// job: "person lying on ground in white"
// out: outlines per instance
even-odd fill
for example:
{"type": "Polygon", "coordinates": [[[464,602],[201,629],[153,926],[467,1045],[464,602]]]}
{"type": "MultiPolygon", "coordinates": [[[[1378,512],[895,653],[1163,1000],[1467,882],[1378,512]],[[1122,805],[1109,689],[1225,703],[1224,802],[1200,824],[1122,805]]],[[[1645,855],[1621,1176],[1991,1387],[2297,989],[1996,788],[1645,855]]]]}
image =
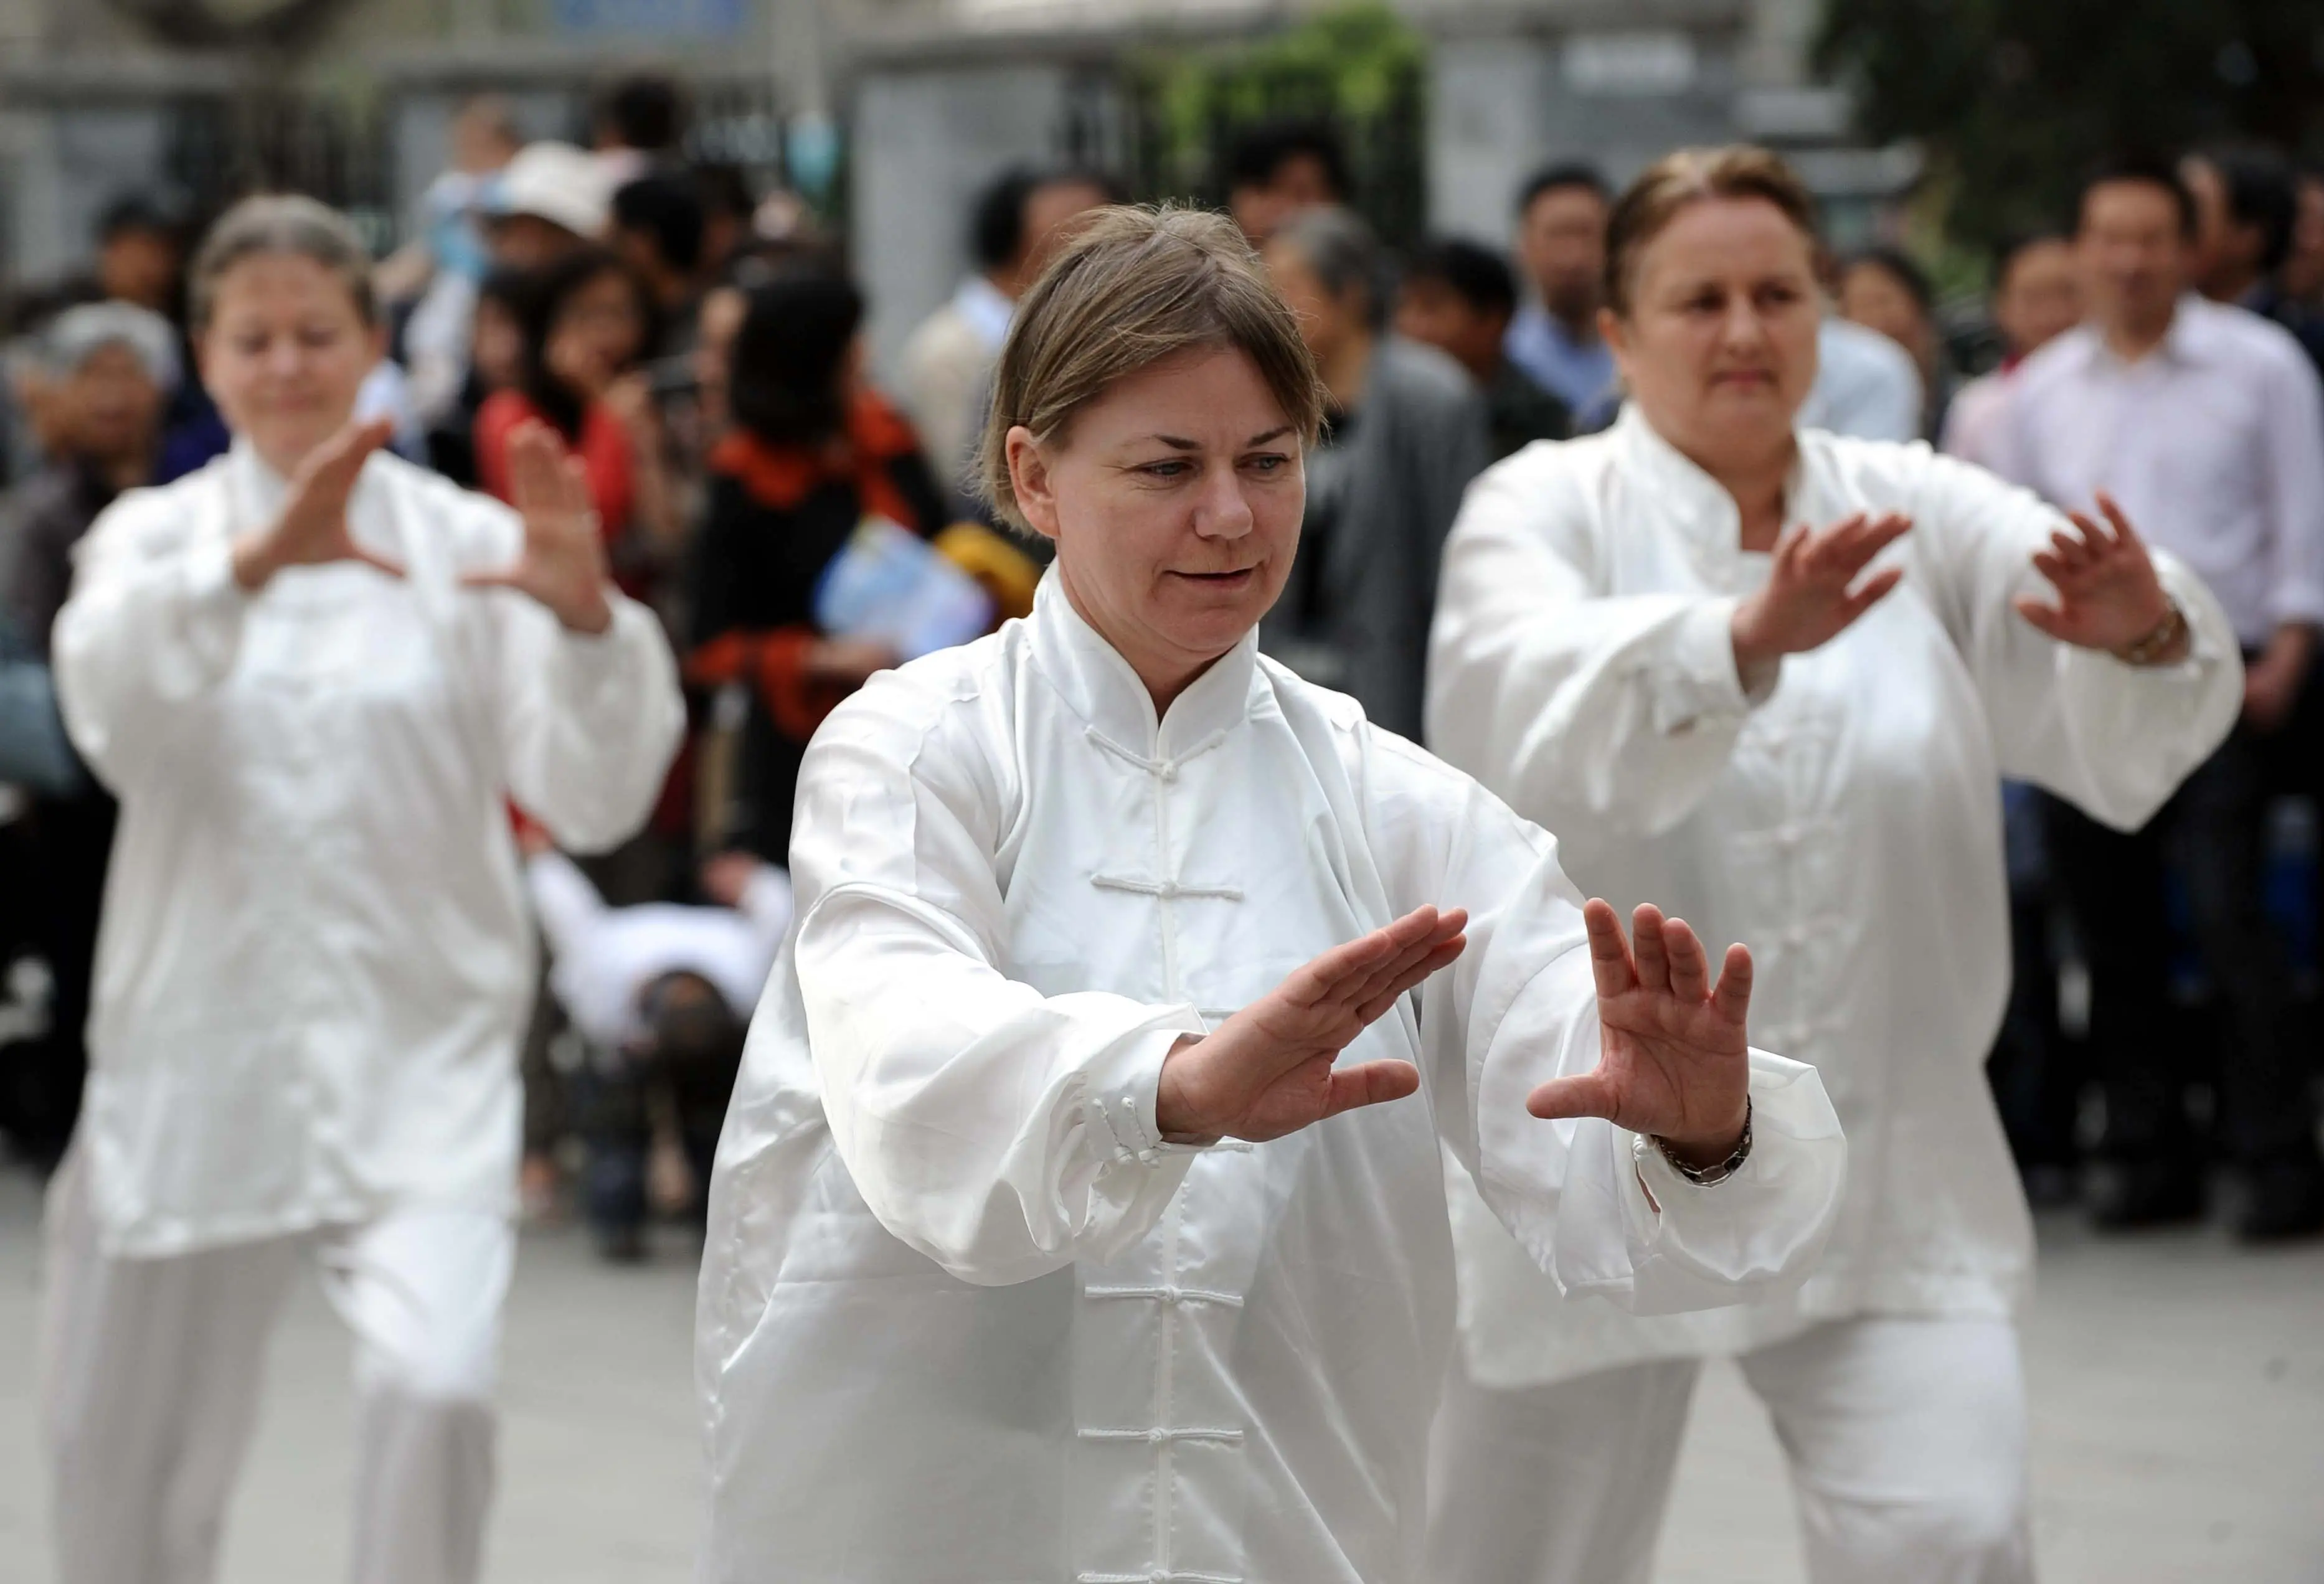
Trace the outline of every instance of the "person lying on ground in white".
{"type": "Polygon", "coordinates": [[[1030,619],[881,677],[832,715],[807,751],[790,861],[799,916],[759,1012],[714,1177],[697,1351],[712,1469],[706,1579],[913,1584],[1417,1580],[1426,1431],[1452,1337],[1452,1258],[1439,1141],[1470,1165],[1511,1230],[1566,1289],[1652,1311],[1729,1303],[1798,1278],[1837,1199],[1845,1148],[1812,1070],[1745,1045],[1750,956],[1734,947],[1717,975],[1690,929],[1642,907],[1631,946],[1611,910],[1566,884],[1551,839],[1459,774],[1255,652],[1255,628],[1290,572],[1320,398],[1296,324],[1228,221],[1201,213],[1111,209],[1085,227],[1025,299],[998,372],[984,475],[997,505],[1057,547],[1030,619]]]}
{"type": "Polygon", "coordinates": [[[254,1417],[266,1334],[298,1267],[312,1260],[355,1339],[359,1397],[354,1576],[378,1584],[456,1584],[476,1578],[493,1476],[492,1377],[510,1259],[521,1104],[515,1055],[533,990],[532,946],[505,804],[512,797],[577,849],[610,847],[644,822],[684,723],[674,661],[652,614],[613,591],[578,467],[543,429],[521,438],[516,513],[383,453],[386,426],[350,422],[358,388],[381,353],[364,249],[345,220],[307,198],[263,198],[228,211],[195,260],[190,299],[204,379],[236,438],[227,456],[170,487],[126,493],[90,530],[54,637],[57,692],[73,742],[122,804],[100,933],[87,1103],[51,1197],[43,1336],[43,1409],[61,1584],[202,1584],[215,1576],[222,1518],[254,1417]]]}
{"type": "Polygon", "coordinates": [[[2006,1584],[2029,1578],[2024,1395],[2012,1316],[2031,1275],[2032,1228],[1982,1070],[2006,1001],[2010,961],[1998,778],[2025,778],[2126,828],[2143,823],[2229,729],[2242,693],[2235,634],[2199,578],[2144,546],[2111,502],[2070,520],[2027,493],[1922,446],[1841,438],[1795,425],[1817,359],[1811,200],[1775,155],[1742,148],[1678,152],[1646,171],[1615,209],[1606,328],[1632,398],[1611,433],[1529,448],[1480,476],[1449,540],[1432,654],[1429,727],[1436,751],[1558,833],[1572,872],[1614,900],[1659,898],[1759,948],[1769,1042],[1818,1064],[1850,1138],[1854,1165],[1832,1245],[1804,1285],[1720,1312],[1646,1319],[1563,1301],[1470,1187],[1453,1185],[1463,1344],[1437,1435],[1430,1578],[1444,1584],[1622,1584],[1646,1579],[1700,1358],[1737,1356],[1789,1454],[1816,1584],[2006,1584]]]}

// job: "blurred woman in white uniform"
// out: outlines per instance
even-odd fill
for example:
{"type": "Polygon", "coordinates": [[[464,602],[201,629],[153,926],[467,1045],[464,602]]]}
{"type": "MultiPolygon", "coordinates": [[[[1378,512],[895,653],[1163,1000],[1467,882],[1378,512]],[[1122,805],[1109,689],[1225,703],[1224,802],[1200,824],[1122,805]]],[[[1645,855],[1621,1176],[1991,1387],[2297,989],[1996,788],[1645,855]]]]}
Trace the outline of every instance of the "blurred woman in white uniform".
{"type": "Polygon", "coordinates": [[[1438,1431],[1430,1578],[1443,1584],[1620,1584],[1646,1579],[1700,1359],[1732,1355],[1771,1412],[1798,1487],[1811,1576],[1821,1584],[2006,1584],[2028,1578],[2024,1394],[2013,1316],[2031,1273],[2032,1229],[1982,1072],[2005,1004],[2010,963],[1997,778],[2028,778],[2125,829],[2142,823],[2229,728],[2241,673],[2232,632],[2196,577],[2147,550],[2110,503],[2076,519],[1923,446],[1848,439],[1794,427],[1816,369],[1811,200],[1774,155],[1735,148],[1674,153],[1642,176],[1614,211],[1606,327],[1631,400],[1608,435],[1518,453],[1473,485],[1448,546],[1432,654],[1429,727],[1436,750],[1559,835],[1572,872],[1617,902],[1655,897],[1760,952],[1770,1042],[1819,1065],[1851,1140],[1850,1180],[1831,1247],[1803,1286],[1719,1313],[1646,1320],[1561,1298],[1469,1191],[1454,1191],[1463,1343],[1438,1431]]]}
{"type": "Polygon", "coordinates": [[[997,373],[985,480],[1001,509],[1057,545],[1031,618],[880,677],[831,715],[806,756],[791,854],[798,919],[760,1008],[715,1176],[698,1343],[713,1486],[706,1579],[744,1581],[1399,1584],[1421,1577],[1425,1432],[1452,1338],[1452,1258],[1439,1145],[1470,1165],[1502,1221],[1562,1285],[1651,1311],[1733,1302],[1804,1266],[1838,1194],[1842,1147],[1812,1070],[1745,1049],[1748,953],[1735,948],[1717,975],[1689,929],[1641,908],[1634,953],[1612,912],[1566,885],[1551,839],[1455,772],[1255,652],[1255,629],[1290,572],[1321,397],[1295,321],[1223,217],[1113,209],[1089,225],[1024,298],[997,373]]]}
{"type": "Polygon", "coordinates": [[[520,1101],[515,1054],[533,986],[532,945],[505,805],[512,797],[574,847],[607,847],[642,823],[683,724],[673,662],[653,617],[611,589],[583,481],[545,432],[524,438],[518,513],[381,452],[387,428],[350,419],[382,344],[363,247],[343,219],[305,198],[253,198],[221,219],[195,262],[191,299],[203,377],[236,437],[227,456],[170,487],[125,494],[91,529],[54,636],[58,694],[74,743],[122,804],[98,948],[87,1099],[74,1145],[51,1193],[42,1401],[62,1584],[200,1584],[215,1576],[221,1522],[254,1416],[266,1335],[299,1266],[319,1264],[332,1303],[355,1336],[359,1399],[354,1576],[383,1584],[454,1584],[476,1578],[493,1475],[491,1377],[511,1260],[520,1101]]]}

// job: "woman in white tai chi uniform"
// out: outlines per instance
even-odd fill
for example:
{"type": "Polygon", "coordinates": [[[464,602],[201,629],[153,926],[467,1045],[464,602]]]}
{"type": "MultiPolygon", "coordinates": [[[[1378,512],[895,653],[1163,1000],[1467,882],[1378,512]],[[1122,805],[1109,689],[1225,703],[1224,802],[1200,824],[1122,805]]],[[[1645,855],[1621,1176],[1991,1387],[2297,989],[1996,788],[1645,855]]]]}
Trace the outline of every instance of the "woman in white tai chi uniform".
{"type": "Polygon", "coordinates": [[[355,1340],[359,1398],[354,1577],[380,1584],[453,1584],[475,1579],[493,1477],[491,1391],[520,1140],[516,1050],[533,989],[532,944],[505,803],[512,797],[573,846],[608,846],[643,822],[683,723],[672,658],[651,615],[611,590],[583,481],[545,433],[525,439],[520,515],[382,452],[387,427],[351,423],[357,391],[381,352],[364,249],[344,220],[309,199],[268,197],[229,211],[196,258],[191,299],[203,376],[235,437],[226,456],[170,487],[125,494],[91,529],[54,640],[59,696],[73,741],[123,805],[102,920],[85,1112],[51,1200],[42,1401],[62,1584],[198,1584],[215,1576],[221,1521],[254,1416],[267,1331],[298,1268],[314,1262],[355,1340]]]}
{"type": "Polygon", "coordinates": [[[1420,1579],[1426,1429],[1452,1335],[1452,1257],[1439,1139],[1477,1171],[1499,1215],[1564,1286],[1650,1310],[1730,1302],[1793,1276],[1813,1257],[1845,1152],[1812,1070],[1745,1048],[1749,955],[1732,949],[1718,981],[1693,934],[1642,908],[1634,955],[1613,913],[1567,886],[1552,841],[1468,780],[1255,652],[1254,629],[1290,571],[1320,397],[1295,324],[1231,224],[1215,216],[1116,209],[1090,223],[1025,299],[999,367],[984,466],[994,500],[1058,548],[1030,619],[880,677],[828,719],[807,755],[790,859],[799,921],[761,1003],[715,1177],[698,1345],[713,1478],[706,1579],[896,1584],[1335,1584],[1420,1579]]]}
{"type": "Polygon", "coordinates": [[[1432,652],[1429,726],[1437,751],[1558,834],[1572,871],[1617,902],[1655,897],[1756,946],[1770,1042],[1818,1064],[1851,1140],[1850,1182],[1831,1248],[1804,1286],[1722,1313],[1646,1320],[1561,1299],[1469,1190],[1453,1192],[1463,1343],[1439,1430],[1430,1578],[1443,1584],[1624,1584],[1646,1578],[1700,1358],[1733,1355],[1770,1412],[1794,1472],[1812,1577],[1821,1584],[2006,1584],[2028,1578],[2024,1394],[2013,1316],[2031,1270],[2031,1226],[1982,1071],[2005,1007],[2010,962],[1997,778],[2023,777],[2126,829],[2143,823],[2229,728],[2241,692],[2235,637],[2197,578],[2146,549],[2110,502],[2072,520],[1978,470],[1913,446],[1839,438],[1794,426],[1815,373],[1817,309],[1810,198],[1774,155],[1741,148],[1675,153],[1643,175],[1614,211],[1606,329],[1631,400],[1609,434],[1527,449],[1474,484],[1448,545],[1432,652]]]}

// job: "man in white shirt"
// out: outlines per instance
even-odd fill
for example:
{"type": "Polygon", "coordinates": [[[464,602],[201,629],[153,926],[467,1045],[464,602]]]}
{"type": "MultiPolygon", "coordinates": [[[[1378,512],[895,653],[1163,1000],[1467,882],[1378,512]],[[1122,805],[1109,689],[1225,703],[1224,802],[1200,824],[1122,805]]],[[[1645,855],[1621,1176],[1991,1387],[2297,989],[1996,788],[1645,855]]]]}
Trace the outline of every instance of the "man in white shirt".
{"type": "Polygon", "coordinates": [[[2091,962],[2093,1045],[2107,1090],[2108,1172],[2095,1187],[2100,1224],[2127,1228],[2200,1214],[2202,1186],[2183,1103],[2184,1082],[2166,999],[2168,939],[2161,871],[2166,843],[2181,857],[2200,957],[2233,1027],[2223,1050],[2217,1131],[2250,1187],[2236,1226],[2246,1239],[2264,1239],[2324,1231],[2324,1175],[2304,1054],[2289,1040],[2287,964],[2261,904],[2269,749],[2298,703],[2324,612],[2324,394],[2300,345],[2281,327],[2188,290],[2197,206],[2170,164],[2123,161],[2085,185],[2078,235],[2091,318],[2025,362],[1994,448],[1997,467],[2053,502],[2072,502],[2106,489],[2149,534],[2203,576],[2227,611],[2248,659],[2243,717],[2232,737],[2146,828],[2126,836],[2064,810],[2052,810],[2053,858],[2091,962]]]}
{"type": "Polygon", "coordinates": [[[1087,210],[1114,200],[1105,180],[1084,171],[1043,172],[1019,167],[1002,173],[979,197],[972,219],[970,241],[975,267],[947,300],[918,327],[902,348],[895,394],[920,435],[923,450],[950,497],[963,497],[972,447],[979,428],[991,373],[1006,337],[1019,295],[1039,275],[1067,222],[1087,210]]]}

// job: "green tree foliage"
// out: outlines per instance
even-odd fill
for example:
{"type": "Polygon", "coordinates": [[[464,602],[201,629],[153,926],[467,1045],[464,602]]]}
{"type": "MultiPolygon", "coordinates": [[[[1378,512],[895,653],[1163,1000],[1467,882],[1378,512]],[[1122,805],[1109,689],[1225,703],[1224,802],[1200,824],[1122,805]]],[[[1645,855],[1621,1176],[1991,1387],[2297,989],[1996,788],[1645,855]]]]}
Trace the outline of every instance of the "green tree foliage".
{"type": "Polygon", "coordinates": [[[1987,244],[2009,231],[2063,222],[2079,177],[2096,160],[2117,151],[2168,152],[2209,141],[2255,137],[2309,155],[2324,154],[2324,0],[1829,0],[1817,50],[1818,66],[1855,88],[1859,132],[1873,140],[1918,139],[1953,191],[1950,227],[1963,239],[1987,244]]]}

